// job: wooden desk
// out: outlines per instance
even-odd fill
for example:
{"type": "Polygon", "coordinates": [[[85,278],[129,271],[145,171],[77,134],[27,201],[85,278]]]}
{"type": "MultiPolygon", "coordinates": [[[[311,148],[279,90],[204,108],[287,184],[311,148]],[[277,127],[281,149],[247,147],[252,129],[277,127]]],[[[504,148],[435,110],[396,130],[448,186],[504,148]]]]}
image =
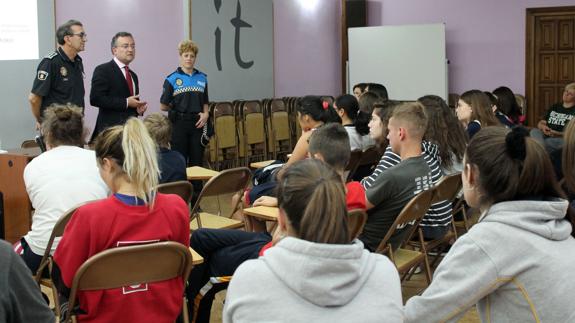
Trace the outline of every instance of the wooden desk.
{"type": "Polygon", "coordinates": [[[265,221],[277,221],[277,219],[279,215],[279,211],[278,207],[260,206],[255,206],[257,207],[244,208],[242,212],[246,215],[251,216],[257,219],[265,221]]]}
{"type": "Polygon", "coordinates": [[[193,167],[188,167],[186,170],[188,180],[208,180],[213,177],[219,174],[219,172],[214,170],[208,169],[198,166],[191,166],[193,167]]]}
{"type": "Polygon", "coordinates": [[[255,168],[253,169],[258,169],[263,168],[275,162],[275,160],[265,160],[267,161],[254,162],[250,163],[250,167],[255,168]]]}
{"type": "Polygon", "coordinates": [[[192,257],[192,263],[193,265],[197,265],[203,263],[204,261],[203,257],[201,256],[194,250],[190,247],[189,248],[190,253],[191,251],[192,257]]]}
{"type": "Polygon", "coordinates": [[[29,161],[41,153],[39,148],[28,148],[24,149],[11,149],[6,153],[0,153],[0,190],[3,196],[3,223],[4,231],[0,233],[4,239],[13,244],[31,229],[31,214],[32,208],[25,186],[23,175],[24,169],[29,161]]]}

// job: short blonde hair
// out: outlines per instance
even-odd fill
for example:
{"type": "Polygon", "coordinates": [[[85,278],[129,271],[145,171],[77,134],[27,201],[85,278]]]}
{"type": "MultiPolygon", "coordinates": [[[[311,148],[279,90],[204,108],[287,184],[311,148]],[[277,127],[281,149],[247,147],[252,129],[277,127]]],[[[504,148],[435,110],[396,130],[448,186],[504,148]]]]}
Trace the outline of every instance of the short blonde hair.
{"type": "Polygon", "coordinates": [[[184,40],[180,42],[178,46],[179,55],[181,55],[186,52],[193,52],[195,56],[196,55],[198,54],[198,47],[196,43],[190,40],[184,40]]]}
{"type": "Polygon", "coordinates": [[[575,91],[575,82],[568,84],[565,86],[565,90],[570,91],[575,91]]]}
{"type": "Polygon", "coordinates": [[[154,113],[149,115],[143,120],[146,127],[151,136],[160,148],[169,148],[172,133],[172,129],[171,124],[167,117],[160,113],[154,113]]]}
{"type": "Polygon", "coordinates": [[[390,118],[394,118],[394,120],[400,120],[405,127],[411,135],[419,138],[423,138],[424,134],[426,133],[428,121],[424,106],[418,102],[407,102],[401,104],[394,108],[390,118]]]}

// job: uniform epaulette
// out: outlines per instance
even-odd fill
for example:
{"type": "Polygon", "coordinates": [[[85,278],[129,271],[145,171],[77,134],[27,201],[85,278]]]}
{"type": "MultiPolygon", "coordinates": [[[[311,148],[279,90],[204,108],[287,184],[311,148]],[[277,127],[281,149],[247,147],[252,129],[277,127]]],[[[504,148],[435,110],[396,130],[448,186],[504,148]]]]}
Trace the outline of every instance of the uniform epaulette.
{"type": "Polygon", "coordinates": [[[58,55],[58,53],[59,52],[55,51],[53,52],[52,52],[48,54],[45,56],[44,57],[44,58],[51,59],[52,59],[58,55]]]}

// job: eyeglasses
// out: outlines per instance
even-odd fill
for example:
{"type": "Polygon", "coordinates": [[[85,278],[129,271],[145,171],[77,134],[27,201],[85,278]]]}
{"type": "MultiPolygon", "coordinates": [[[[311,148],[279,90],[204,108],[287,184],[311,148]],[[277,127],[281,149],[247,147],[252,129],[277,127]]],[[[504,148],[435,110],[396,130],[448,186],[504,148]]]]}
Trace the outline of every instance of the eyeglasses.
{"type": "Polygon", "coordinates": [[[135,49],[136,47],[136,45],[134,44],[124,44],[122,45],[116,46],[114,47],[119,47],[125,49],[132,48],[130,49],[135,49]]]}
{"type": "Polygon", "coordinates": [[[69,36],[78,36],[83,39],[87,38],[87,34],[85,32],[82,32],[78,33],[74,33],[69,36]]]}

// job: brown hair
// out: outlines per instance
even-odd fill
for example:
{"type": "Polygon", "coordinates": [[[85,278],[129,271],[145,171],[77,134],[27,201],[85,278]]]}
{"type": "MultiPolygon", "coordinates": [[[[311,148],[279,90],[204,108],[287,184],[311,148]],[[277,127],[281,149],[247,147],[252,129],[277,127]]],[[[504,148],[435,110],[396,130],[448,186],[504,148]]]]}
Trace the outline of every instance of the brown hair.
{"type": "Polygon", "coordinates": [[[146,117],[143,121],[150,135],[156,143],[160,148],[169,148],[172,132],[172,127],[170,122],[166,116],[160,113],[152,113],[146,117]]]}
{"type": "Polygon", "coordinates": [[[160,173],[157,160],[156,146],[143,123],[143,122],[136,118],[131,118],[122,126],[116,126],[108,128],[98,135],[95,144],[95,150],[98,163],[102,164],[104,158],[108,158],[114,161],[119,167],[115,176],[124,176],[127,181],[133,185],[136,190],[136,196],[141,197],[148,205],[153,206],[160,173]]]}
{"type": "Polygon", "coordinates": [[[384,103],[375,103],[373,106],[373,111],[380,119],[382,123],[382,127],[384,131],[381,138],[376,138],[374,139],[380,149],[386,149],[389,143],[387,139],[387,126],[391,115],[395,107],[401,103],[397,102],[399,101],[389,100],[384,103]]]}
{"type": "Polygon", "coordinates": [[[350,158],[350,153],[351,155],[349,136],[344,127],[338,123],[328,123],[316,129],[310,137],[308,150],[311,156],[318,153],[323,157],[324,162],[331,166],[334,170],[343,172],[350,158]]]}
{"type": "Polygon", "coordinates": [[[279,183],[277,193],[279,206],[285,213],[297,237],[304,240],[320,243],[342,244],[349,243],[345,190],[341,178],[336,172],[321,161],[316,159],[306,159],[295,163],[287,168],[279,183]]]}
{"type": "Polygon", "coordinates": [[[52,147],[63,145],[83,147],[84,145],[84,137],[85,133],[83,125],[83,120],[82,109],[74,105],[69,104],[67,105],[53,104],[44,112],[44,120],[42,123],[41,127],[47,143],[52,147]]]}
{"type": "Polygon", "coordinates": [[[575,195],[575,121],[571,120],[565,128],[563,136],[564,140],[562,155],[562,167],[564,182],[564,186],[571,197],[575,195]]]}
{"type": "Polygon", "coordinates": [[[417,99],[425,108],[425,112],[428,117],[428,123],[427,130],[425,134],[425,139],[439,146],[439,156],[441,160],[441,167],[446,168],[451,168],[453,164],[452,156],[454,156],[458,162],[462,162],[468,139],[467,133],[457,118],[453,111],[441,97],[433,95],[427,95],[417,99]]]}
{"type": "Polygon", "coordinates": [[[382,100],[380,96],[373,92],[367,91],[369,92],[365,92],[359,97],[358,102],[359,106],[359,110],[370,115],[372,114],[374,107],[375,104],[383,104],[385,100],[382,100]]]}
{"type": "Polygon", "coordinates": [[[408,131],[413,137],[419,137],[421,140],[426,132],[428,120],[427,116],[425,113],[425,109],[421,103],[417,102],[407,102],[399,105],[395,107],[390,117],[400,121],[404,122],[405,127],[408,131]]]}
{"type": "MultiPolygon", "coordinates": [[[[565,194],[561,189],[556,179],[552,164],[544,147],[528,136],[528,130],[518,125],[510,131],[503,127],[488,127],[483,129],[472,138],[467,148],[465,156],[466,163],[477,167],[479,174],[477,182],[479,187],[480,203],[487,206],[500,202],[527,199],[535,197],[552,198],[566,198],[565,194]]],[[[567,217],[574,225],[575,223],[572,210],[568,210],[567,217]]]]}
{"type": "Polygon", "coordinates": [[[486,94],[479,90],[471,90],[464,93],[460,96],[460,100],[464,101],[466,103],[472,108],[471,121],[476,120],[480,122],[481,127],[494,126],[501,125],[492,110],[492,106],[491,102],[489,98],[486,94]]]}

